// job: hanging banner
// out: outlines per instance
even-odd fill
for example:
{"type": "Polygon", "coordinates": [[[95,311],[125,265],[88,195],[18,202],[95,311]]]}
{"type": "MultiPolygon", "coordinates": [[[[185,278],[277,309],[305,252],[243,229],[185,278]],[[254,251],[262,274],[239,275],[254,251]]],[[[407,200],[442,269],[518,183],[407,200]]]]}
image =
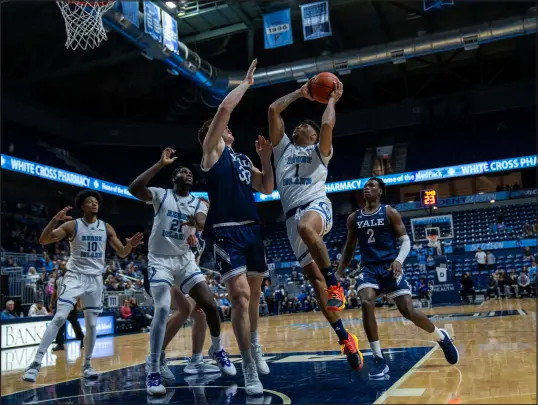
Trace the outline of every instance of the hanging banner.
{"type": "Polygon", "coordinates": [[[173,52],[178,54],[178,40],[177,25],[177,21],[167,13],[163,11],[162,16],[163,38],[164,38],[163,42],[164,46],[173,52]]]}
{"type": "Polygon", "coordinates": [[[265,49],[270,49],[293,44],[293,37],[291,27],[291,18],[290,9],[286,9],[268,14],[264,14],[264,39],[265,49]]]}
{"type": "Polygon", "coordinates": [[[122,0],[121,2],[122,12],[123,16],[132,24],[137,27],[139,27],[139,2],[130,0],[122,0]]]}
{"type": "Polygon", "coordinates": [[[161,13],[161,9],[150,1],[144,1],[144,26],[145,32],[158,42],[162,42],[162,36],[161,13]]]}
{"type": "Polygon", "coordinates": [[[331,36],[332,32],[329,13],[329,5],[327,1],[323,1],[319,2],[301,5],[304,40],[311,40],[331,36]]]}

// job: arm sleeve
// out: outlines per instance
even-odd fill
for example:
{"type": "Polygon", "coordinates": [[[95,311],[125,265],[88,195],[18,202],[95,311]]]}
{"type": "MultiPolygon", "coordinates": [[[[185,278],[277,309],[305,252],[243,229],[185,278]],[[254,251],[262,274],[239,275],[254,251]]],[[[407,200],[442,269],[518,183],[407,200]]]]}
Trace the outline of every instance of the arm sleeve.
{"type": "Polygon", "coordinates": [[[410,251],[410,240],[408,235],[404,235],[399,238],[399,240],[401,243],[399,254],[395,260],[396,261],[403,265],[404,262],[406,258],[410,251]]]}
{"type": "Polygon", "coordinates": [[[275,167],[276,165],[280,159],[283,153],[286,148],[291,142],[289,138],[285,133],[284,135],[278,144],[279,145],[273,146],[274,159],[275,167]]]}

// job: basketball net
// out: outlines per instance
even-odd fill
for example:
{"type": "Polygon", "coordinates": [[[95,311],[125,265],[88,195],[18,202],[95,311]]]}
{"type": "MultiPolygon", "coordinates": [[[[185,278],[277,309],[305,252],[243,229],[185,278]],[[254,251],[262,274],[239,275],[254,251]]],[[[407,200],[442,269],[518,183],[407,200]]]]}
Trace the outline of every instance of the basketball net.
{"type": "Polygon", "coordinates": [[[433,235],[427,235],[428,241],[428,247],[437,248],[439,245],[438,235],[437,235],[431,234],[433,235]]]}
{"type": "Polygon", "coordinates": [[[112,8],[115,2],[112,0],[98,2],[86,1],[76,1],[69,0],[65,1],[58,1],[56,2],[61,11],[64,18],[67,38],[65,44],[66,48],[74,50],[79,49],[93,49],[99,46],[102,41],[107,39],[106,31],[103,25],[102,18],[103,14],[112,8]]]}

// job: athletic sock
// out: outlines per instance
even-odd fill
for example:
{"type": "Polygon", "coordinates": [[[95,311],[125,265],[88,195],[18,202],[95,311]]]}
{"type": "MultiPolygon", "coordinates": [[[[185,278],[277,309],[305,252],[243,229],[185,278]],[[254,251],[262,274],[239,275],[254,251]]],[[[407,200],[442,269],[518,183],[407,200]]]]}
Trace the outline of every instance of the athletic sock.
{"type": "Polygon", "coordinates": [[[160,357],[160,361],[164,361],[166,359],[166,355],[165,351],[162,351],[160,357]]]}
{"type": "Polygon", "coordinates": [[[203,361],[203,357],[202,353],[192,353],[191,362],[194,363],[202,362],[203,361]]]}
{"type": "Polygon", "coordinates": [[[320,270],[323,275],[328,288],[329,287],[334,285],[338,285],[338,282],[336,278],[334,269],[331,265],[329,268],[323,269],[320,270]]]}
{"type": "Polygon", "coordinates": [[[434,337],[435,341],[439,342],[443,340],[444,340],[445,336],[436,326],[434,330],[432,333],[433,337],[434,337]]]}
{"type": "Polygon", "coordinates": [[[348,339],[348,333],[345,329],[344,327],[341,319],[339,319],[339,320],[333,323],[331,323],[331,326],[334,330],[338,337],[340,342],[344,340],[348,339]]]}
{"type": "Polygon", "coordinates": [[[253,345],[257,345],[258,343],[258,330],[251,332],[251,344],[253,345]]]}
{"type": "Polygon", "coordinates": [[[382,350],[381,352],[380,342],[378,341],[372,341],[374,342],[369,342],[370,347],[375,358],[376,357],[383,357],[382,350]]]}
{"type": "Polygon", "coordinates": [[[215,353],[219,352],[222,348],[221,341],[221,337],[219,336],[216,337],[212,336],[211,335],[212,346],[215,353]]]}

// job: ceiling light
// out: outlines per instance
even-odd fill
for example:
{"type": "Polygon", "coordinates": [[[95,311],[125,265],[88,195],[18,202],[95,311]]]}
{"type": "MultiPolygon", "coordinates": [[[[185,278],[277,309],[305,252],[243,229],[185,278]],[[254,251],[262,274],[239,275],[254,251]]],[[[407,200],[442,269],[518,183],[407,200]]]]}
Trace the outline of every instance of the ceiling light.
{"type": "Polygon", "coordinates": [[[490,199],[490,203],[493,203],[491,204],[495,203],[495,201],[493,198],[491,201],[490,199]]]}
{"type": "Polygon", "coordinates": [[[168,1],[165,3],[167,7],[171,9],[175,9],[177,6],[174,2],[170,1],[168,1]]]}
{"type": "Polygon", "coordinates": [[[434,205],[433,210],[437,210],[438,208],[439,207],[435,206],[434,205]]]}
{"type": "Polygon", "coordinates": [[[179,16],[183,16],[187,13],[184,12],[186,11],[182,9],[182,10],[179,11],[177,15],[179,16]]]}

